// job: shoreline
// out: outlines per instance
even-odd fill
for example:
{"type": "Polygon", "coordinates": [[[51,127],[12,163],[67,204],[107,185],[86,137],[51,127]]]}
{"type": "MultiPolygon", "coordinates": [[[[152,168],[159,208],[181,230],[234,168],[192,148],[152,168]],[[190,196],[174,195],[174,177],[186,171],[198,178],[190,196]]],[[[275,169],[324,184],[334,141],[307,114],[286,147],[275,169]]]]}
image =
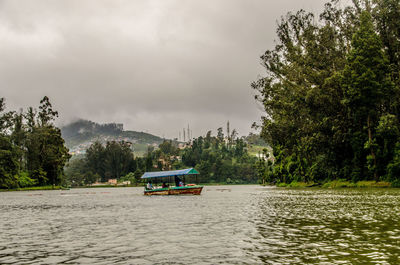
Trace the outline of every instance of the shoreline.
{"type": "Polygon", "coordinates": [[[25,187],[21,188],[5,189],[0,189],[0,192],[23,191],[28,191],[45,190],[63,190],[68,189],[68,188],[60,186],[35,186],[33,187],[25,187]]]}
{"type": "MultiPolygon", "coordinates": [[[[102,188],[119,188],[140,187],[145,187],[144,183],[143,185],[101,185],[89,186],[91,185],[85,186],[66,187],[60,186],[46,186],[26,187],[22,188],[6,189],[0,189],[0,192],[5,192],[22,191],[26,191],[47,190],[62,190],[79,189],[83,189],[87,188],[91,189],[102,188]]],[[[200,183],[197,185],[206,186],[216,186],[237,185],[261,185],[256,183],[237,184],[215,183],[200,183]]]]}
{"type": "Polygon", "coordinates": [[[290,183],[282,183],[272,184],[273,186],[283,188],[316,188],[329,189],[352,188],[358,188],[362,189],[373,188],[400,188],[393,183],[384,181],[363,181],[353,182],[341,179],[337,179],[339,180],[334,180],[323,183],[307,182],[300,182],[294,181],[290,183]]]}
{"type": "MultiPolygon", "coordinates": [[[[264,184],[251,183],[241,184],[214,183],[202,183],[198,185],[205,186],[213,186],[250,185],[271,186],[279,188],[303,188],[307,189],[311,188],[330,189],[352,188],[361,189],[373,189],[377,188],[394,189],[400,188],[400,187],[392,185],[393,183],[381,181],[377,182],[373,181],[361,181],[355,182],[357,183],[338,179],[340,180],[336,180],[323,183],[307,182],[298,182],[294,181],[290,183],[280,183],[274,184],[270,183],[264,184]]],[[[93,188],[119,188],[140,187],[144,187],[144,185],[101,185],[91,186],[86,186],[69,187],[57,186],[45,186],[29,187],[9,189],[0,189],[0,192],[25,191],[50,190],[63,190],[93,188]]]]}

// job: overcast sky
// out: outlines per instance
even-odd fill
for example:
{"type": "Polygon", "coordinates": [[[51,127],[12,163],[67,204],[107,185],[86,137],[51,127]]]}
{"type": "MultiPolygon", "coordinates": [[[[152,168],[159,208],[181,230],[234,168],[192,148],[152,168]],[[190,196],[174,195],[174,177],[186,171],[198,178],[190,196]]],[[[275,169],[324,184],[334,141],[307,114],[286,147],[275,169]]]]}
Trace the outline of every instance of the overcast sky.
{"type": "Polygon", "coordinates": [[[189,124],[194,136],[203,135],[209,130],[215,131],[229,120],[232,128],[236,128],[241,136],[248,134],[254,121],[259,121],[263,112],[253,99],[254,94],[249,84],[263,74],[259,58],[264,51],[273,47],[277,20],[288,12],[302,8],[319,13],[325,0],[196,0],[86,1],[82,0],[48,1],[0,1],[0,97],[6,97],[7,108],[15,110],[32,106],[37,107],[41,98],[46,94],[60,115],[58,121],[59,125],[81,118],[103,123],[108,122],[124,123],[125,129],[143,131],[170,138],[178,137],[178,132],[189,124]]]}

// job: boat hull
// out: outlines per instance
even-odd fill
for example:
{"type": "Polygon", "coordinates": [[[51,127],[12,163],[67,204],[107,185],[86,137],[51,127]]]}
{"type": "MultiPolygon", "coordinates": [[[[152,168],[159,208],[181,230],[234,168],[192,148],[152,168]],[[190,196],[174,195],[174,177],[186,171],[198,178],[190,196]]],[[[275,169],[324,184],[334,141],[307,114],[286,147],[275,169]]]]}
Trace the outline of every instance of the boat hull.
{"type": "Polygon", "coordinates": [[[203,188],[203,186],[186,186],[184,187],[179,187],[163,188],[159,189],[147,190],[144,191],[144,195],[192,195],[200,195],[203,188]]]}

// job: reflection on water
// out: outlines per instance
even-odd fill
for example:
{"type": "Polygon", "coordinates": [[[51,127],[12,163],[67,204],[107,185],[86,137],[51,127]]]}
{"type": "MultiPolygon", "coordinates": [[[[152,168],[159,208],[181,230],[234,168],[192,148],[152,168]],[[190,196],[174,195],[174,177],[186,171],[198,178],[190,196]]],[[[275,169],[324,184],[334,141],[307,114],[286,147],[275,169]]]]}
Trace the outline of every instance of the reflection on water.
{"type": "Polygon", "coordinates": [[[400,190],[394,190],[282,190],[277,189],[257,195],[253,205],[255,215],[251,222],[255,228],[250,240],[255,245],[247,251],[253,255],[257,255],[264,263],[280,263],[344,264],[400,264],[399,256],[400,252],[400,190]]]}
{"type": "Polygon", "coordinates": [[[321,190],[317,189],[291,190],[253,186],[226,186],[222,187],[206,187],[201,196],[180,196],[150,197],[142,195],[142,188],[75,189],[68,191],[37,191],[0,193],[0,264],[183,264],[302,264],[306,263],[321,264],[400,264],[400,190],[389,189],[371,190],[321,190]]]}

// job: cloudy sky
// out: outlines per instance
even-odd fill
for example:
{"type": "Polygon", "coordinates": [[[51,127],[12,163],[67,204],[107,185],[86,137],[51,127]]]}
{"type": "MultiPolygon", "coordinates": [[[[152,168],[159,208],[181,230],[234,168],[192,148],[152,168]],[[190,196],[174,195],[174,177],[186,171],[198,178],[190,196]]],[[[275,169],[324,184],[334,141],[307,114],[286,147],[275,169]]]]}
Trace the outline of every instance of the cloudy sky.
{"type": "Polygon", "coordinates": [[[259,56],[274,45],[276,21],[287,12],[302,8],[318,13],[323,7],[324,0],[171,0],[103,1],[99,0],[31,1],[0,1],[0,97],[6,97],[7,108],[15,110],[32,106],[37,107],[40,100],[44,95],[48,95],[54,107],[60,114],[59,125],[81,118],[99,122],[113,122],[124,123],[125,129],[144,131],[171,138],[178,137],[178,132],[189,123],[195,137],[225,125],[228,119],[232,128],[236,128],[241,136],[251,131],[251,124],[260,119],[262,112],[254,100],[250,83],[264,73],[259,61],[259,56]]]}

